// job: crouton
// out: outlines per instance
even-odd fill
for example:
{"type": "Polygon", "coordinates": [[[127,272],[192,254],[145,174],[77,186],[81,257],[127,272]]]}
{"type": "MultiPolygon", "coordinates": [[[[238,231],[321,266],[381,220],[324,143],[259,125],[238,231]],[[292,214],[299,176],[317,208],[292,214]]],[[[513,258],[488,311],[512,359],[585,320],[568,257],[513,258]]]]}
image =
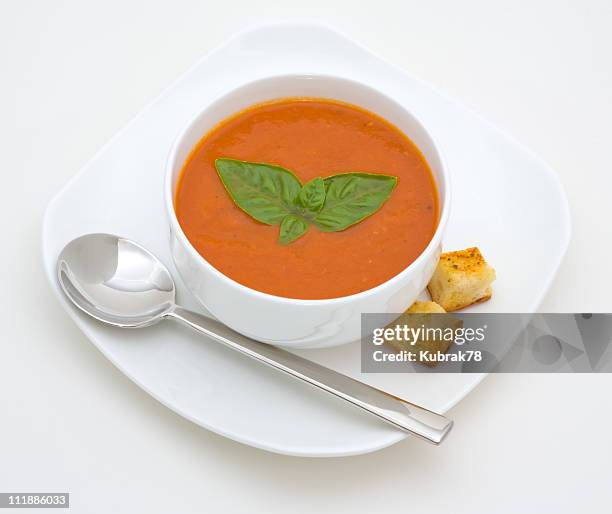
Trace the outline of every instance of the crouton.
{"type": "Polygon", "coordinates": [[[408,313],[444,313],[446,312],[443,307],[436,303],[431,301],[416,301],[405,311],[408,313]]]}
{"type": "Polygon", "coordinates": [[[495,279],[495,270],[489,266],[477,247],[453,252],[443,253],[428,287],[429,292],[433,301],[439,304],[447,311],[455,311],[476,303],[483,302],[491,298],[492,294],[491,284],[495,279]]]}
{"type": "Polygon", "coordinates": [[[438,363],[435,359],[429,360],[428,355],[447,352],[454,340],[454,331],[463,326],[463,322],[452,315],[445,314],[445,310],[435,302],[415,302],[407,311],[386,328],[392,328],[405,326],[409,328],[424,330],[412,341],[401,339],[387,339],[387,343],[396,350],[411,352],[415,357],[415,361],[430,367],[435,367],[438,363]],[[425,334],[424,329],[430,329],[429,333],[425,334]]]}

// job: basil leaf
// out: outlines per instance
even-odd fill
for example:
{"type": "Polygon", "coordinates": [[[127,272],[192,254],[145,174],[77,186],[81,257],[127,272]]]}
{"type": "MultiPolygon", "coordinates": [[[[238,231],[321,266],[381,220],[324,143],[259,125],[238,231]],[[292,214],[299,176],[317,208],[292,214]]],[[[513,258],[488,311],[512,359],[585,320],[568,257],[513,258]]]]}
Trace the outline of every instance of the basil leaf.
{"type": "Polygon", "coordinates": [[[248,162],[224,158],[218,158],[215,162],[215,166],[224,186],[237,206],[256,220],[269,225],[278,225],[294,208],[294,203],[301,189],[300,181],[290,171],[278,166],[268,164],[248,162]]]}
{"type": "Polygon", "coordinates": [[[397,177],[379,174],[359,173],[345,173],[324,178],[326,193],[325,202],[322,209],[312,222],[322,231],[329,232],[341,231],[359,222],[376,212],[382,206],[392,193],[397,183],[397,177]]]}
{"type": "Polygon", "coordinates": [[[306,233],[311,222],[322,231],[327,232],[341,231],[361,221],[381,208],[396,187],[397,177],[379,174],[359,173],[347,173],[334,175],[323,179],[319,177],[313,179],[302,187],[300,181],[291,171],[276,165],[249,162],[219,157],[215,162],[216,169],[225,188],[237,206],[256,220],[269,225],[280,225],[279,243],[285,245],[294,241],[306,233]]]}
{"type": "Polygon", "coordinates": [[[322,209],[325,199],[325,188],[324,181],[321,177],[316,177],[304,185],[300,191],[296,200],[296,204],[306,217],[314,217],[322,209]]]}
{"type": "Polygon", "coordinates": [[[288,214],[282,221],[280,226],[279,243],[285,245],[289,244],[305,234],[308,228],[308,223],[302,218],[293,214],[288,214]]]}

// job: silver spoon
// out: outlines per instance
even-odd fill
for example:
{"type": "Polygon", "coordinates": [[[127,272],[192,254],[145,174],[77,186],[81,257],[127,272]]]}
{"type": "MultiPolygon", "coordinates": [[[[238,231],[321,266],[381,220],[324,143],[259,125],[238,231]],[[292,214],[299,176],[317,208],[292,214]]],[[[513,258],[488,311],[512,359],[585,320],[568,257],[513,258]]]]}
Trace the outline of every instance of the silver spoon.
{"type": "Polygon", "coordinates": [[[134,328],[149,326],[166,319],[178,320],[217,342],[298,379],[302,380],[372,414],[398,428],[438,445],[452,428],[452,421],[440,415],[276,347],[247,338],[217,321],[175,305],[175,285],[169,272],[157,258],[141,246],[129,240],[108,234],[90,234],[75,239],[63,249],[58,259],[57,268],[59,283],[70,300],[82,311],[100,321],[117,327],[134,328]]]}

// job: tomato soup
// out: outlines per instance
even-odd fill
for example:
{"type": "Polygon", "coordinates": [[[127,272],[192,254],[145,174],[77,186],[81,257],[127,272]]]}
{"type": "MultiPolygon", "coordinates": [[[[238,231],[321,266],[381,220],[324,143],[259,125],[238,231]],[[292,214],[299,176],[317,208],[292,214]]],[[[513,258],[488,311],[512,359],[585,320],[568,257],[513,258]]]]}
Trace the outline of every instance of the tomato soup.
{"type": "Polygon", "coordinates": [[[421,254],[432,238],[438,222],[438,196],[432,174],[422,154],[401,131],[383,119],[358,107],[326,99],[290,98],[255,105],[222,122],[203,137],[184,164],[177,186],[175,208],[180,225],[193,247],[213,266],[230,278],[255,290],[279,296],[300,299],[329,299],[355,294],[377,286],[401,272],[421,254]],[[215,169],[215,160],[220,157],[275,164],[291,170],[303,184],[314,178],[349,172],[379,173],[398,177],[397,186],[380,210],[359,223],[339,232],[325,232],[312,228],[289,246],[278,243],[279,227],[259,223],[235,205],[215,169]]]}

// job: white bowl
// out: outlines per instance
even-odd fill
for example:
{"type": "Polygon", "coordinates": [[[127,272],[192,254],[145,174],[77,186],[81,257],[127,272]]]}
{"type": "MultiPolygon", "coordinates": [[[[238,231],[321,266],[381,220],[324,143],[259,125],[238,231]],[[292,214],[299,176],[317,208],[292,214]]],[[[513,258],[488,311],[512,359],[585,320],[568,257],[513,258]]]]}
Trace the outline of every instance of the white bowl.
{"type": "Polygon", "coordinates": [[[438,261],[441,250],[441,241],[450,211],[450,182],[444,161],[433,139],[420,122],[404,107],[392,99],[364,84],[338,77],[315,75],[285,75],[262,79],[242,86],[207,104],[179,135],[172,147],[167,163],[164,190],[166,208],[171,230],[171,245],[174,262],[185,284],[198,300],[220,321],[237,331],[254,339],[280,346],[295,348],[319,348],[339,345],[359,340],[361,328],[361,314],[366,312],[387,313],[402,312],[411,305],[430,280],[438,261]],[[434,175],[440,198],[440,219],[433,238],[420,256],[400,273],[378,286],[357,294],[332,299],[314,300],[291,299],[263,293],[240,284],[220,272],[195,250],[180,227],[174,208],[175,189],[180,172],[192,149],[205,134],[225,118],[256,103],[282,97],[319,97],[339,100],[362,107],[379,115],[399,128],[414,142],[424,155],[434,175]]]}

